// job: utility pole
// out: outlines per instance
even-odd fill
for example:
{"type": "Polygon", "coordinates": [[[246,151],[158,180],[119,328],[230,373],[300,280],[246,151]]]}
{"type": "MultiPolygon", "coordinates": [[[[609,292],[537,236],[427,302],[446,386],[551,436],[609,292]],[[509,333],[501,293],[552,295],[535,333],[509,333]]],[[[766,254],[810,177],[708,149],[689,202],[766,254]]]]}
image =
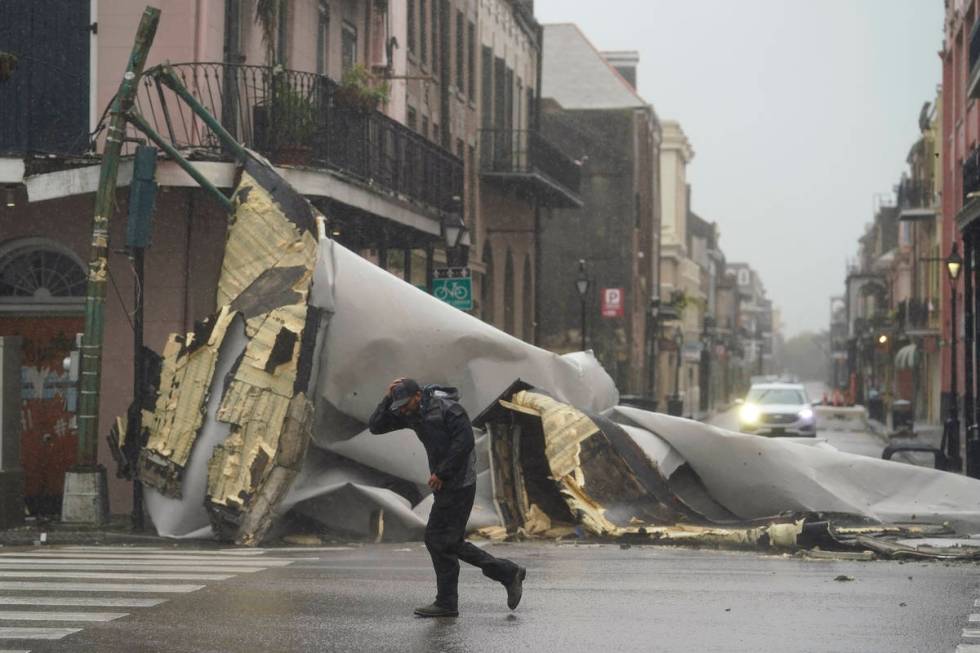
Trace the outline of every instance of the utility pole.
{"type": "Polygon", "coordinates": [[[127,124],[126,114],[133,105],[139,82],[159,22],[160,10],[147,6],[142,15],[125,74],[110,109],[110,118],[102,160],[92,225],[91,249],[86,294],[84,332],[80,349],[80,398],[78,416],[78,453],[75,467],[66,474],[62,511],[62,521],[99,524],[105,521],[108,510],[105,470],[97,461],[98,421],[100,402],[101,365],[104,332],[104,305],[106,293],[110,221],[114,209],[119,162],[127,124]]]}

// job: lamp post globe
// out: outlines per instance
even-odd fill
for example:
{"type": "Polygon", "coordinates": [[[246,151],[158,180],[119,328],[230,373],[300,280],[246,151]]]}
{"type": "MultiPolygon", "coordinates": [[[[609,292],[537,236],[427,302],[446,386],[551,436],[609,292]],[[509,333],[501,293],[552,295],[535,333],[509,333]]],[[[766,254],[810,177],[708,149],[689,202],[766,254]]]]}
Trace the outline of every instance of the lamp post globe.
{"type": "Polygon", "coordinates": [[[955,282],[958,278],[963,266],[963,260],[958,251],[958,247],[956,242],[953,242],[950,254],[945,261],[947,270],[950,280],[955,282]]]}

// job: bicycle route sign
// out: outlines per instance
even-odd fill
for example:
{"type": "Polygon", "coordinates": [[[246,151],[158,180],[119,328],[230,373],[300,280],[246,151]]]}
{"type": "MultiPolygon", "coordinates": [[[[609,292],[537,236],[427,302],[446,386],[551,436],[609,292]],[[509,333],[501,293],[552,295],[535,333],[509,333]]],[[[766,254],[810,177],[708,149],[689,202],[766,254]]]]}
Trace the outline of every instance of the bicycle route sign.
{"type": "Polygon", "coordinates": [[[432,294],[437,298],[460,310],[469,311],[473,309],[472,280],[469,268],[465,267],[452,267],[433,269],[432,294]]]}

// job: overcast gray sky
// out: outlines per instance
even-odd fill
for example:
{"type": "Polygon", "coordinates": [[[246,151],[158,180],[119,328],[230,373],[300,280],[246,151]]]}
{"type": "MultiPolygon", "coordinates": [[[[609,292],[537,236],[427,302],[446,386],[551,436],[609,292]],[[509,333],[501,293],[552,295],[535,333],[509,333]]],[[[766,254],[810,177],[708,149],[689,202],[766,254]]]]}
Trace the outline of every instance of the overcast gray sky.
{"type": "Polygon", "coordinates": [[[845,260],[856,253],[856,241],[871,218],[874,194],[891,191],[904,168],[907,152],[918,136],[917,118],[923,102],[932,101],[941,78],[943,0],[606,0],[599,2],[536,0],[535,13],[543,23],[576,22],[599,49],[634,49],[640,52],[638,90],[663,119],[678,119],[692,143],[696,155],[688,170],[694,212],[720,225],[722,247],[729,261],[747,261],[759,271],[771,297],[783,311],[786,334],[828,328],[829,296],[843,294],[845,260]]]}

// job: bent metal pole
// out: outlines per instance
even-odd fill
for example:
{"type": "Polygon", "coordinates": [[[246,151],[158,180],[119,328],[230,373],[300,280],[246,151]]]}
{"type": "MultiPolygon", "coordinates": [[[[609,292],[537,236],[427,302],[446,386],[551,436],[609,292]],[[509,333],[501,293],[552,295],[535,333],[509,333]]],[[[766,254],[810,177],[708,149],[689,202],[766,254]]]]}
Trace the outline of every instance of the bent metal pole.
{"type": "Polygon", "coordinates": [[[126,128],[126,113],[133,104],[138,85],[159,22],[160,10],[147,6],[143,12],[125,74],[110,109],[110,119],[105,143],[95,204],[86,294],[84,332],[81,343],[80,370],[80,398],[78,415],[78,452],[76,468],[91,468],[97,464],[98,421],[101,374],[101,360],[104,330],[104,305],[106,293],[110,219],[114,209],[119,161],[126,128]]]}

